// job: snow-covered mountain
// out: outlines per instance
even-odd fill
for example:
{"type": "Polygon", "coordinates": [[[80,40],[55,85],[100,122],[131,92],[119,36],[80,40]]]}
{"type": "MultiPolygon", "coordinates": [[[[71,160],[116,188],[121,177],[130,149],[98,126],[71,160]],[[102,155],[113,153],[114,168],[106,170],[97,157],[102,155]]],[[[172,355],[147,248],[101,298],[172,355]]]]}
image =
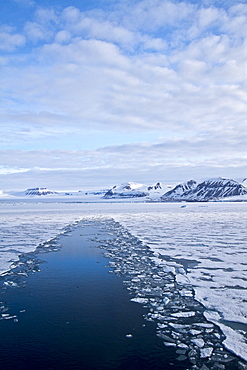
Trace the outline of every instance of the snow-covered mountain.
{"type": "Polygon", "coordinates": [[[157,184],[151,185],[151,186],[138,183],[130,182],[119,185],[116,185],[108,191],[106,193],[104,196],[105,199],[126,198],[143,198],[148,197],[155,198],[159,198],[164,191],[160,182],[155,183],[157,184]]]}
{"type": "Polygon", "coordinates": [[[52,191],[45,188],[31,188],[24,191],[0,191],[0,200],[10,199],[11,200],[23,200],[23,201],[27,200],[28,202],[33,201],[46,202],[50,202],[54,201],[59,202],[102,202],[102,201],[106,202],[107,200],[102,198],[103,196],[109,189],[94,190],[84,191],[80,190],[64,191],[52,191]]]}
{"type": "Polygon", "coordinates": [[[37,187],[39,188],[31,188],[26,190],[22,192],[17,193],[14,195],[25,196],[41,196],[54,195],[58,194],[57,192],[48,190],[47,188],[41,188],[37,187]]]}
{"type": "Polygon", "coordinates": [[[151,201],[174,202],[189,201],[193,202],[200,201],[214,201],[218,200],[231,201],[247,201],[247,177],[241,183],[234,180],[222,178],[214,178],[198,183],[192,180],[179,184],[174,187],[170,185],[162,185],[159,181],[153,185],[147,185],[139,183],[129,182],[113,186],[110,190],[106,189],[105,190],[75,191],[63,192],[51,191],[46,188],[33,188],[22,191],[0,191],[0,196],[1,200],[8,199],[22,199],[27,198],[29,201],[42,198],[44,202],[56,200],[63,201],[68,201],[69,197],[72,201],[89,202],[105,202],[111,199],[127,201],[135,202],[151,201]]]}
{"type": "Polygon", "coordinates": [[[197,184],[196,181],[192,180],[189,180],[189,181],[179,184],[169,191],[162,196],[161,199],[162,201],[166,201],[166,200],[170,201],[174,200],[175,201],[179,199],[184,193],[191,190],[195,188],[197,184]]]}
{"type": "Polygon", "coordinates": [[[210,179],[196,185],[196,182],[192,180],[185,184],[191,187],[190,189],[182,191],[185,186],[183,184],[179,185],[173,189],[169,192],[165,193],[160,199],[162,201],[205,201],[216,200],[225,198],[230,197],[242,196],[247,194],[247,188],[241,184],[234,180],[221,178],[216,178],[214,179],[210,179]]]}

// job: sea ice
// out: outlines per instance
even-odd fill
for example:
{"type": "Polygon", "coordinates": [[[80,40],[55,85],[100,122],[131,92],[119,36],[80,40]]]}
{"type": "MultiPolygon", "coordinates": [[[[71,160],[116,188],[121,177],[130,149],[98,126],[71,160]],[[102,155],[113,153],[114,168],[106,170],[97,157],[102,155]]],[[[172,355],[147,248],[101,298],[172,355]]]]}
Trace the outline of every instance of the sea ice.
{"type": "Polygon", "coordinates": [[[183,311],[185,312],[180,312],[172,313],[171,315],[175,317],[190,317],[195,316],[196,313],[193,311],[187,311],[189,312],[183,311]]]}
{"type": "MultiPolygon", "coordinates": [[[[247,354],[244,330],[240,332],[221,323],[222,319],[230,322],[245,323],[247,315],[247,299],[246,242],[247,204],[209,203],[205,209],[198,204],[182,209],[176,204],[101,204],[34,204],[15,204],[10,208],[1,204],[0,223],[1,240],[0,247],[0,273],[7,271],[12,266],[20,276],[26,273],[24,267],[30,264],[30,271],[37,271],[37,266],[31,261],[25,261],[24,266],[18,263],[20,255],[33,251],[39,246],[41,252],[50,246],[45,241],[50,240],[51,249],[57,247],[55,238],[61,233],[69,232],[72,224],[76,226],[76,221],[83,219],[87,222],[98,222],[108,232],[109,241],[100,234],[96,236],[95,241],[101,244],[112,263],[111,268],[118,275],[126,277],[126,287],[137,302],[146,305],[149,312],[145,317],[163,325],[158,331],[174,339],[175,346],[188,345],[188,356],[197,367],[202,366],[197,359],[203,354],[210,353],[208,348],[213,349],[209,357],[201,358],[209,366],[207,361],[218,356],[219,348],[225,353],[221,345],[223,341],[226,347],[247,362],[247,354]],[[198,330],[205,344],[203,348],[194,350],[193,330],[198,330]],[[206,317],[215,324],[208,323],[203,315],[204,307],[207,309],[205,315],[209,312],[216,312],[215,316],[206,317]],[[180,316],[180,312],[194,312],[194,315],[180,316]],[[184,326],[171,327],[171,323],[184,326]],[[214,324],[220,327],[226,337],[221,332],[214,324]],[[204,349],[209,352],[199,352],[204,349]]],[[[6,274],[6,281],[16,281],[6,274]]]]}
{"type": "Polygon", "coordinates": [[[206,358],[211,356],[213,351],[213,348],[211,347],[204,347],[206,348],[201,348],[200,351],[200,357],[202,358],[206,358]]]}
{"type": "Polygon", "coordinates": [[[149,300],[147,298],[135,297],[137,298],[132,298],[131,301],[139,303],[144,304],[148,303],[149,300]]]}

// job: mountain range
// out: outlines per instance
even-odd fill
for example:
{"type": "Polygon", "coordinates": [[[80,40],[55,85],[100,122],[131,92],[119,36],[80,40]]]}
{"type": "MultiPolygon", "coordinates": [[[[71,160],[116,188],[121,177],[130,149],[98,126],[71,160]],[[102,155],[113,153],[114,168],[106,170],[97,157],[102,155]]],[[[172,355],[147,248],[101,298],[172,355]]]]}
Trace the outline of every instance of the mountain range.
{"type": "Polygon", "coordinates": [[[146,185],[132,182],[128,182],[120,185],[115,185],[111,190],[107,191],[103,198],[107,199],[126,198],[137,198],[150,197],[153,199],[158,199],[164,192],[163,188],[160,182],[157,183],[153,185],[146,185]]]}
{"type": "Polygon", "coordinates": [[[100,201],[114,199],[118,200],[145,201],[174,202],[180,202],[184,201],[191,202],[220,201],[218,200],[247,201],[247,178],[240,183],[234,180],[219,177],[206,180],[198,183],[194,179],[174,186],[164,185],[159,182],[152,185],[147,185],[131,182],[124,183],[120,185],[115,185],[110,189],[91,192],[85,192],[79,191],[75,192],[61,192],[51,191],[46,188],[31,188],[21,192],[12,192],[6,193],[2,191],[0,193],[1,198],[10,196],[16,198],[16,197],[21,198],[26,197],[30,198],[41,197],[58,198],[76,197],[86,201],[90,199],[100,201]]]}
{"type": "Polygon", "coordinates": [[[243,185],[234,180],[219,178],[215,178],[204,181],[198,184],[192,180],[186,183],[178,185],[173,189],[165,194],[161,197],[161,201],[211,201],[226,198],[247,195],[247,188],[243,185]]]}
{"type": "Polygon", "coordinates": [[[172,188],[167,187],[164,189],[161,183],[149,186],[141,184],[131,183],[132,182],[112,187],[103,197],[107,199],[126,198],[138,198],[140,197],[163,202],[174,202],[188,201],[192,202],[205,201],[214,201],[234,197],[236,201],[237,198],[245,196],[247,201],[247,178],[241,184],[234,180],[221,178],[214,178],[198,183],[194,180],[190,180],[186,182],[179,184],[172,188]]]}
{"type": "Polygon", "coordinates": [[[58,192],[51,191],[46,188],[30,188],[32,189],[28,189],[25,191],[23,193],[24,196],[43,196],[55,194],[58,194],[58,192]]]}

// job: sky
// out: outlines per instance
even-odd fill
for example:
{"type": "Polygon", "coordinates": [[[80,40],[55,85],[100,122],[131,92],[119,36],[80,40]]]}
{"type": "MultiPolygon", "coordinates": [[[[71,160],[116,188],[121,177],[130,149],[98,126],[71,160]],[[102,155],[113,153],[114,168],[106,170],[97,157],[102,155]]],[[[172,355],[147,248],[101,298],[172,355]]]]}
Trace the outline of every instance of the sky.
{"type": "Polygon", "coordinates": [[[240,181],[247,177],[247,2],[235,0],[216,1],[210,0],[193,1],[161,0],[52,0],[1,0],[0,19],[0,190],[22,190],[33,187],[46,187],[52,190],[75,190],[91,188],[109,188],[114,185],[131,181],[149,184],[160,182],[167,184],[175,184],[192,179],[199,180],[215,177],[231,178],[240,181]]]}

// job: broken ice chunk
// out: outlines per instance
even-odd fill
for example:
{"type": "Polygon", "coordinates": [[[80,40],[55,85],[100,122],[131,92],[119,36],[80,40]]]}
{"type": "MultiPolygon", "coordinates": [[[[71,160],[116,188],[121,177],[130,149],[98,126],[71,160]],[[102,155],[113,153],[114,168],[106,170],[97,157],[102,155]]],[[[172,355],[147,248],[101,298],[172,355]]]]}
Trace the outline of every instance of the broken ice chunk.
{"type": "Polygon", "coordinates": [[[136,298],[132,298],[131,301],[134,302],[142,304],[144,304],[148,303],[148,299],[147,298],[137,297],[136,298]]]}
{"type": "Polygon", "coordinates": [[[210,357],[213,351],[213,348],[211,347],[208,347],[200,349],[200,356],[201,358],[205,358],[210,357]]]}
{"type": "Polygon", "coordinates": [[[165,346],[176,347],[176,343],[168,342],[163,342],[165,346]]]}
{"type": "Polygon", "coordinates": [[[167,305],[169,303],[170,299],[166,297],[163,299],[164,304],[167,305]]]}
{"type": "Polygon", "coordinates": [[[184,343],[179,343],[178,346],[179,348],[188,349],[189,348],[188,345],[187,345],[184,343]]]}
{"type": "Polygon", "coordinates": [[[202,331],[192,329],[191,328],[190,333],[194,336],[195,336],[202,333],[200,332],[202,331]]]}
{"type": "Polygon", "coordinates": [[[188,358],[186,356],[182,355],[181,355],[177,357],[177,360],[180,361],[184,361],[188,358]]]}
{"type": "Polygon", "coordinates": [[[202,348],[204,347],[205,343],[203,339],[201,338],[194,338],[196,339],[192,339],[191,342],[195,344],[197,347],[202,348]]]}
{"type": "Polygon", "coordinates": [[[195,312],[194,311],[190,311],[184,312],[186,311],[183,311],[179,312],[171,314],[171,316],[176,317],[190,317],[195,316],[195,312]]]}
{"type": "Polygon", "coordinates": [[[5,281],[3,284],[3,285],[8,286],[17,287],[18,286],[17,283],[16,283],[12,281],[5,281]]]}

